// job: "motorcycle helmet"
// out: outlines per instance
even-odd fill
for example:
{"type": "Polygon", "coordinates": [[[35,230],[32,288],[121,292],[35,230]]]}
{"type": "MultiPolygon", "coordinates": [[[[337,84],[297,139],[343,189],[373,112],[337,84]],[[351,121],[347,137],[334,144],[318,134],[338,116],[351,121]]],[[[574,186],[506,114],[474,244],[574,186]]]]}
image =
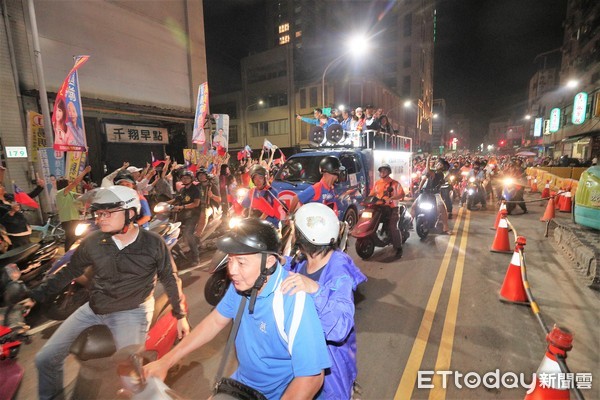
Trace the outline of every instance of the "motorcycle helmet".
{"type": "Polygon", "coordinates": [[[114,208],[120,208],[125,210],[132,209],[134,210],[134,216],[130,217],[128,211],[125,215],[125,222],[123,227],[120,231],[112,232],[114,234],[127,232],[130,223],[136,220],[141,210],[141,205],[138,193],[133,189],[123,186],[109,186],[111,187],[95,189],[93,195],[90,211],[113,209],[114,208]]]}
{"type": "Polygon", "coordinates": [[[328,173],[339,176],[342,171],[346,168],[342,166],[340,161],[337,157],[331,156],[326,156],[320,161],[319,168],[321,174],[328,173]]]}
{"type": "Polygon", "coordinates": [[[378,168],[378,172],[381,172],[381,169],[387,169],[391,175],[392,172],[392,169],[390,165],[386,163],[384,164],[383,164],[378,168]]]}
{"type": "Polygon", "coordinates": [[[236,255],[261,253],[261,259],[260,274],[254,283],[253,287],[241,293],[245,296],[250,296],[249,313],[252,314],[254,310],[254,306],[258,292],[263,286],[267,280],[268,276],[272,275],[275,271],[277,266],[277,261],[271,266],[267,267],[267,255],[273,255],[278,256],[281,242],[280,235],[272,224],[267,221],[255,218],[249,218],[241,221],[230,230],[230,231],[217,241],[217,248],[224,253],[236,255]]]}
{"type": "Polygon", "coordinates": [[[187,176],[191,178],[192,180],[194,179],[194,175],[192,171],[188,170],[181,171],[179,179],[181,180],[183,177],[187,176]]]}
{"type": "Polygon", "coordinates": [[[199,167],[196,173],[196,178],[199,179],[199,176],[202,174],[206,175],[208,177],[209,174],[207,169],[204,167],[199,167]]]}
{"type": "Polygon", "coordinates": [[[249,172],[251,179],[256,175],[260,175],[264,177],[266,177],[268,173],[267,169],[261,165],[257,164],[255,164],[250,168],[249,172]]]}
{"type": "Polygon", "coordinates": [[[331,245],[336,243],[339,237],[340,223],[334,211],[329,207],[321,203],[307,203],[299,208],[296,212],[294,218],[295,229],[310,243],[317,245],[331,245]]]}
{"type": "Polygon", "coordinates": [[[135,186],[136,185],[136,181],[130,173],[126,171],[120,171],[115,177],[113,181],[115,185],[119,185],[120,182],[125,181],[130,183],[135,186]]]}

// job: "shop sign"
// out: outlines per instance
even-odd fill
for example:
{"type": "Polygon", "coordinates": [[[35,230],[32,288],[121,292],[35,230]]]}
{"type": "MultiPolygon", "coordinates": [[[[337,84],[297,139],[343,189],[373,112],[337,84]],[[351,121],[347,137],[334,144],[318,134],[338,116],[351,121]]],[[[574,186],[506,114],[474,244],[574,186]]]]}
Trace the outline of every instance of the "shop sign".
{"type": "Polygon", "coordinates": [[[534,129],[533,136],[536,137],[540,137],[542,134],[542,132],[543,118],[536,118],[534,122],[534,129]]]}
{"type": "Polygon", "coordinates": [[[575,96],[573,106],[572,123],[578,125],[582,124],[586,118],[586,112],[588,96],[587,92],[580,92],[575,96]]]}
{"type": "Polygon", "coordinates": [[[112,124],[106,123],[105,128],[107,142],[114,143],[124,143],[147,144],[168,144],[168,130],[164,128],[141,126],[112,124]]]}
{"type": "Polygon", "coordinates": [[[561,112],[560,108],[553,108],[550,113],[550,132],[553,133],[558,131],[560,126],[560,118],[561,112]]]}

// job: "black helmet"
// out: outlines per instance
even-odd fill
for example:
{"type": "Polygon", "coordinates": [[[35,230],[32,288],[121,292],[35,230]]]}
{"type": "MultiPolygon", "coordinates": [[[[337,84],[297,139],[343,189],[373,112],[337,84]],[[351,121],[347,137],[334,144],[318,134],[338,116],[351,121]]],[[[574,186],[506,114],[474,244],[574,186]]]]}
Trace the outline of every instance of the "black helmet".
{"type": "Polygon", "coordinates": [[[181,179],[186,176],[190,177],[193,181],[194,177],[194,175],[192,171],[188,170],[185,170],[180,173],[180,179],[181,179]]]}
{"type": "Polygon", "coordinates": [[[113,184],[117,185],[122,181],[126,181],[136,186],[136,182],[132,175],[127,171],[122,171],[117,174],[113,180],[113,184]]]}
{"type": "Polygon", "coordinates": [[[230,231],[217,241],[217,248],[227,254],[252,254],[256,253],[275,254],[279,253],[281,237],[273,225],[268,221],[255,218],[249,218],[243,220],[230,231]]]}
{"type": "Polygon", "coordinates": [[[341,171],[345,169],[341,164],[340,160],[336,157],[332,156],[326,156],[321,160],[319,165],[319,169],[322,174],[326,172],[335,175],[339,175],[341,171]]]}
{"type": "Polygon", "coordinates": [[[261,165],[257,164],[255,164],[250,168],[249,172],[251,179],[257,174],[262,176],[265,177],[267,176],[267,169],[261,165]]]}
{"type": "Polygon", "coordinates": [[[201,174],[204,174],[208,176],[208,170],[204,167],[199,167],[196,173],[196,177],[197,177],[201,174]]]}
{"type": "Polygon", "coordinates": [[[384,164],[383,164],[378,168],[378,172],[382,171],[380,170],[383,169],[387,169],[391,175],[392,171],[392,169],[390,165],[386,163],[384,164]]]}

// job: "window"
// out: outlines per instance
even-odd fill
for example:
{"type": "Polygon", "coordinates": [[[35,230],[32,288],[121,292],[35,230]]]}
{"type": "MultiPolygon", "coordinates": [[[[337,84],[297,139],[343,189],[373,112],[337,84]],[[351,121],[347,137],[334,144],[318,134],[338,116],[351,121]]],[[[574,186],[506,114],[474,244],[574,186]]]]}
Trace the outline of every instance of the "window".
{"type": "Polygon", "coordinates": [[[237,143],[238,141],[238,129],[237,125],[230,125],[229,130],[229,143],[237,143]]]}
{"type": "Polygon", "coordinates": [[[403,54],[403,66],[404,68],[408,68],[411,67],[411,61],[412,63],[411,56],[412,50],[410,45],[408,45],[404,47],[403,54]]]}
{"type": "Polygon", "coordinates": [[[304,109],[307,108],[306,99],[306,89],[302,88],[304,89],[300,89],[299,93],[300,101],[300,109],[304,109]]]}
{"type": "Polygon", "coordinates": [[[348,175],[357,173],[358,169],[353,155],[343,155],[340,159],[341,164],[345,167],[348,175]]]}
{"type": "Polygon", "coordinates": [[[404,37],[406,37],[411,36],[412,32],[412,13],[409,13],[404,16],[403,21],[403,29],[404,37]]]}
{"type": "Polygon", "coordinates": [[[290,37],[289,35],[279,36],[279,44],[282,45],[286,44],[290,42],[290,37]]]}
{"type": "Polygon", "coordinates": [[[296,31],[295,36],[297,38],[301,37],[302,35],[302,31],[296,31]]]}
{"type": "Polygon", "coordinates": [[[265,121],[250,124],[251,128],[251,133],[253,137],[268,136],[281,135],[285,134],[289,134],[289,119],[279,119],[281,120],[265,121]]]}
{"type": "Polygon", "coordinates": [[[402,90],[402,95],[405,97],[409,97],[411,93],[411,79],[410,75],[408,75],[403,77],[402,90]]]}
{"type": "Polygon", "coordinates": [[[318,103],[318,92],[317,87],[312,87],[310,88],[309,97],[310,95],[309,107],[317,107],[318,103]]]}
{"type": "Polygon", "coordinates": [[[279,32],[280,34],[285,32],[289,31],[289,23],[285,23],[280,25],[279,26],[279,32]]]}

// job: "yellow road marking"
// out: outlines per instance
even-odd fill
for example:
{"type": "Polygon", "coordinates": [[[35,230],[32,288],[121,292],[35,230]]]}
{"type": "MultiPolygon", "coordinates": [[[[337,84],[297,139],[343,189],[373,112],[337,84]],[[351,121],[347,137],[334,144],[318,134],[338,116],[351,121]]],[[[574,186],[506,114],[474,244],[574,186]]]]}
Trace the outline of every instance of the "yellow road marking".
{"type": "MultiPolygon", "coordinates": [[[[443,328],[435,367],[434,371],[446,371],[450,370],[450,366],[453,346],[460,294],[465,261],[469,225],[471,213],[467,212],[464,225],[462,230],[462,234],[456,266],[453,279],[443,328]]],[[[432,382],[433,387],[430,392],[429,400],[444,400],[446,397],[446,389],[442,387],[442,379],[440,375],[434,374],[432,382]]]]}
{"type": "Polygon", "coordinates": [[[454,227],[452,236],[450,236],[446,251],[431,292],[421,323],[410,354],[402,375],[400,382],[393,400],[401,400],[410,399],[413,393],[418,371],[422,361],[427,344],[443,285],[454,248],[455,243],[464,208],[460,208],[454,227]]]}

